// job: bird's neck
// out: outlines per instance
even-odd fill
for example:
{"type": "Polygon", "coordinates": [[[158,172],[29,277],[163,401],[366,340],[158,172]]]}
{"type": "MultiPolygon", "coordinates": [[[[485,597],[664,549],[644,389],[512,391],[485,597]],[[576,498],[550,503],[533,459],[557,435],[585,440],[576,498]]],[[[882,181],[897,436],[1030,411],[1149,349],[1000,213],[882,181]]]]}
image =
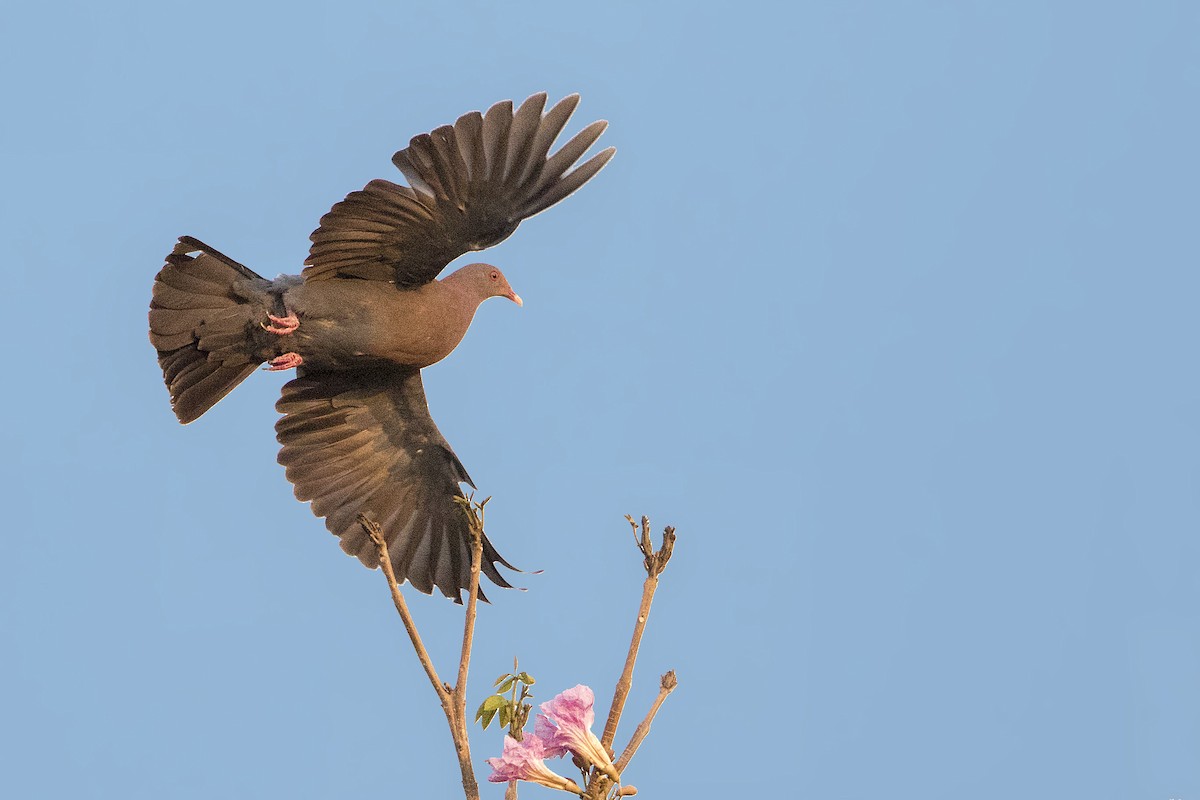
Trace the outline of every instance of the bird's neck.
{"type": "Polygon", "coordinates": [[[468,280],[464,280],[460,274],[456,272],[448,276],[440,282],[447,294],[460,309],[467,311],[473,316],[478,307],[487,298],[478,294],[476,284],[468,280]]]}

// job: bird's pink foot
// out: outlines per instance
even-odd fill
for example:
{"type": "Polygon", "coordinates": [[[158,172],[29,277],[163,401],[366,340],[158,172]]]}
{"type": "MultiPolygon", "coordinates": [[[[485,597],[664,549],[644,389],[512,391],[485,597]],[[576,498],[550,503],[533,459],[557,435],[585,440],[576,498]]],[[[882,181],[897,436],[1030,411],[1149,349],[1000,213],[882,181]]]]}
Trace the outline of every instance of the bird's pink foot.
{"type": "Polygon", "coordinates": [[[275,358],[268,362],[269,365],[267,369],[270,371],[281,371],[298,367],[303,364],[303,358],[297,353],[293,352],[289,352],[275,358]]]}
{"type": "Polygon", "coordinates": [[[293,333],[300,325],[299,318],[293,313],[289,312],[287,316],[281,317],[269,314],[268,317],[270,324],[264,323],[260,323],[263,329],[268,332],[279,335],[287,335],[293,333]]]}

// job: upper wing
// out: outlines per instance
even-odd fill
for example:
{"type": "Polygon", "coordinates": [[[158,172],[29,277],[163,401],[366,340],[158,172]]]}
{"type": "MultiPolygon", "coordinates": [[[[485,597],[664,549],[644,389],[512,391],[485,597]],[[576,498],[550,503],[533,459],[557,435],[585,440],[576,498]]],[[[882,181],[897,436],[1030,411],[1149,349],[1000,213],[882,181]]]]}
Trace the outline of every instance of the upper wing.
{"type": "Polygon", "coordinates": [[[302,276],[307,281],[346,277],[391,281],[405,287],[431,282],[450,261],[468,251],[485,249],[507,238],[523,219],[537,214],[566,197],[595,175],[616,152],[608,147],[568,173],[608,125],[603,121],[592,122],[549,158],[548,152],[579,102],[579,95],[568,96],[543,114],[547,94],[541,92],[524,101],[514,114],[511,100],[495,104],[484,115],[477,111],[411,140],[409,147],[394,154],[393,161],[410,183],[410,188],[384,180],[373,180],[361,191],[351,193],[320,220],[320,226],[310,237],[313,243],[302,276]]]}
{"type": "MultiPolygon", "coordinates": [[[[311,500],[313,513],[326,518],[327,529],[341,538],[341,547],[371,568],[378,566],[377,550],[356,519],[363,512],[380,525],[398,582],[406,579],[422,592],[430,593],[434,584],[447,596],[460,601],[460,590],[469,587],[470,539],[467,514],[453,498],[463,496],[459,483],[474,484],[429,415],[419,370],[409,367],[389,367],[355,371],[309,372],[285,384],[276,408],[285,415],[275,426],[282,447],[278,458],[301,501],[311,500]]],[[[482,570],[496,585],[510,587],[494,566],[497,562],[512,569],[484,536],[482,570]]]]}

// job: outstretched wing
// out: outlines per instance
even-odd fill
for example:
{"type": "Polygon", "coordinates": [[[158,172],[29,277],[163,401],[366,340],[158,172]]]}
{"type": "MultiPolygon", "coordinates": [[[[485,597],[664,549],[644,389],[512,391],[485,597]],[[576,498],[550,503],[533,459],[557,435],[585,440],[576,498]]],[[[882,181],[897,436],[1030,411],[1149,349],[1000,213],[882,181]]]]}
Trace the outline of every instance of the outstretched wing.
{"type": "Polygon", "coordinates": [[[608,125],[602,120],[588,125],[552,156],[548,152],[579,102],[579,95],[568,96],[543,115],[547,94],[541,92],[524,101],[514,114],[511,100],[495,104],[485,114],[470,112],[451,124],[413,138],[407,148],[396,153],[392,160],[410,182],[408,187],[383,180],[372,180],[362,191],[351,193],[320,220],[320,226],[310,237],[313,243],[302,275],[305,281],[350,277],[394,282],[401,286],[416,286],[432,281],[449,262],[466,252],[491,247],[509,236],[521,222],[565,198],[594,176],[616,152],[608,147],[568,173],[608,125]]]}
{"type": "MultiPolygon", "coordinates": [[[[377,550],[356,519],[363,512],[382,527],[397,580],[409,580],[418,590],[429,594],[434,586],[460,603],[460,591],[469,586],[470,539],[467,515],[454,498],[463,496],[459,483],[474,484],[429,415],[419,369],[399,366],[366,370],[306,373],[286,384],[276,407],[284,415],[276,425],[277,437],[282,446],[279,457],[300,501],[311,501],[314,514],[325,517],[327,528],[341,539],[341,547],[371,568],[378,566],[377,550]]],[[[485,537],[482,570],[498,586],[510,587],[495,567],[497,562],[512,569],[485,537]]]]}

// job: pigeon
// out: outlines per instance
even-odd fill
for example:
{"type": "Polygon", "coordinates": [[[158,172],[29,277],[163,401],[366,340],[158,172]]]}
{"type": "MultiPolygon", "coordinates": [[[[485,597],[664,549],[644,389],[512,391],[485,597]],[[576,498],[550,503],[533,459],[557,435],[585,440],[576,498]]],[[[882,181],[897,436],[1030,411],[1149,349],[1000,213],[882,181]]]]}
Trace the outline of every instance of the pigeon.
{"type": "MultiPolygon", "coordinates": [[[[546,111],[546,93],[536,94],[519,104],[505,101],[414,138],[391,159],[409,185],[377,179],[347,196],[320,219],[302,273],[269,280],[193,237],[181,237],[154,280],[148,327],[175,414],[183,424],[192,423],[264,363],[270,371],[296,369],[296,377],[284,385],[276,409],[283,415],[276,424],[279,458],[300,502],[306,500],[347,552],[372,569],[379,566],[378,552],[358,521],[360,513],[380,525],[397,579],[431,595],[434,587],[460,604],[470,577],[471,545],[462,484],[475,484],[429,414],[420,371],[448,356],[463,338],[480,303],[493,296],[523,303],[497,266],[471,263],[438,281],[442,269],[459,256],[493,246],[510,236],[522,221],[558,203],[593,177],[616,153],[612,146],[579,163],[607,126],[605,121],[592,122],[551,155],[552,147],[580,100],[571,94],[546,111]]],[[[496,566],[514,569],[484,536],[481,570],[497,586],[511,588],[496,566]]]]}

